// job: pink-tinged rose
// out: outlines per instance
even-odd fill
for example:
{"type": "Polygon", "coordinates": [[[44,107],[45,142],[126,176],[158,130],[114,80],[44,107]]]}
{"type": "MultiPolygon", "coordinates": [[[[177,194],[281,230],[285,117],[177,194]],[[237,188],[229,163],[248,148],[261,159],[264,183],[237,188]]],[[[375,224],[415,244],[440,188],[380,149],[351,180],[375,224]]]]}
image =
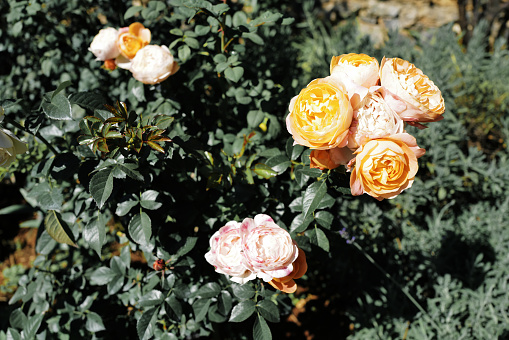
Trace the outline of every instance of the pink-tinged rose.
{"type": "Polygon", "coordinates": [[[331,76],[336,77],[343,82],[343,79],[348,78],[356,84],[367,88],[377,85],[379,78],[379,65],[377,59],[364,54],[350,53],[332,57],[330,68],[331,76]]]}
{"type": "Polygon", "coordinates": [[[101,29],[99,32],[94,38],[88,50],[96,56],[97,60],[105,61],[109,59],[115,59],[120,53],[120,52],[117,46],[117,41],[119,33],[117,29],[111,27],[107,27],[109,28],[101,29]]]}
{"type": "Polygon", "coordinates": [[[131,60],[130,70],[134,78],[145,84],[157,84],[167,79],[171,75],[178,71],[179,66],[167,46],[149,45],[138,51],[135,57],[131,60]]]}
{"type": "Polygon", "coordinates": [[[242,223],[240,229],[242,240],[243,254],[251,270],[260,278],[267,282],[271,281],[274,278],[282,278],[291,274],[294,269],[293,264],[299,255],[298,248],[288,232],[275,224],[270,216],[262,214],[257,214],[254,219],[246,218],[242,223]]]}
{"type": "Polygon", "coordinates": [[[387,137],[369,140],[357,150],[355,160],[352,164],[353,167],[350,179],[350,184],[352,195],[361,195],[365,193],[379,200],[394,198],[407,188],[411,187],[418,169],[417,158],[423,155],[426,151],[417,146],[415,138],[405,132],[387,137]]]}
{"type": "Polygon", "coordinates": [[[387,105],[380,92],[373,92],[368,95],[364,101],[364,105],[354,112],[354,118],[350,129],[350,133],[348,143],[348,147],[352,149],[356,149],[368,140],[398,134],[404,132],[404,121],[387,105]]]}
{"type": "Polygon", "coordinates": [[[242,242],[240,232],[240,228],[241,224],[238,222],[230,221],[213,235],[210,240],[210,251],[205,254],[205,260],[215,267],[216,272],[231,276],[231,281],[242,284],[257,277],[250,269],[249,271],[245,258],[242,253],[242,242]]]}
{"type": "Polygon", "coordinates": [[[346,165],[354,156],[352,151],[346,147],[341,148],[335,148],[327,150],[312,150],[309,157],[310,159],[310,168],[317,168],[321,170],[328,169],[334,169],[341,165],[346,165]]]}
{"type": "Polygon", "coordinates": [[[286,123],[289,133],[293,136],[295,143],[309,147],[312,149],[325,150],[345,146],[347,142],[348,132],[353,116],[353,111],[347,91],[343,84],[336,79],[329,76],[329,77],[314,80],[295,97],[291,101],[289,107],[290,112],[286,119],[286,123]]]}
{"type": "Polygon", "coordinates": [[[413,122],[433,122],[443,119],[442,115],[445,111],[444,100],[438,87],[419,69],[413,64],[405,60],[398,58],[383,58],[380,69],[381,91],[386,102],[403,120],[413,122]]]}

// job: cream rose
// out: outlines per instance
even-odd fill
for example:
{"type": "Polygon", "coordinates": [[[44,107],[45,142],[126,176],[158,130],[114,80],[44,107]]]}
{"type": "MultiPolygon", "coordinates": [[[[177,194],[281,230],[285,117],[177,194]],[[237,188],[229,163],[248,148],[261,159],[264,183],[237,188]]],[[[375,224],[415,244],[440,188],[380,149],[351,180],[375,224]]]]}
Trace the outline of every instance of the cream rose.
{"type": "Polygon", "coordinates": [[[270,216],[262,214],[257,214],[254,219],[248,218],[244,219],[240,227],[240,232],[242,239],[243,254],[252,271],[260,278],[267,282],[271,281],[274,278],[281,278],[286,277],[294,271],[293,263],[297,258],[299,254],[298,248],[288,232],[275,224],[270,216]]]}
{"type": "Polygon", "coordinates": [[[382,138],[369,140],[356,151],[356,156],[352,163],[354,164],[350,179],[350,184],[352,195],[360,195],[365,193],[379,200],[394,198],[407,188],[411,187],[418,169],[417,158],[423,155],[425,151],[417,146],[415,138],[406,133],[402,133],[382,138]]]}
{"type": "Polygon", "coordinates": [[[334,56],[331,61],[330,70],[331,75],[341,80],[345,78],[348,78],[356,84],[368,88],[377,85],[379,78],[379,65],[377,59],[364,54],[349,53],[338,56],[334,56]]]}
{"type": "Polygon", "coordinates": [[[99,32],[94,38],[88,50],[96,56],[97,60],[105,61],[109,59],[113,59],[117,57],[120,53],[120,52],[117,46],[117,41],[119,33],[117,29],[109,27],[101,30],[99,32]]]}
{"type": "Polygon", "coordinates": [[[210,240],[210,251],[205,254],[205,259],[215,267],[216,272],[232,276],[230,277],[231,281],[242,284],[257,277],[253,272],[249,270],[244,257],[242,254],[242,245],[240,233],[240,222],[230,221],[213,235],[210,240]]]}
{"type": "Polygon", "coordinates": [[[22,142],[8,130],[0,128],[0,166],[5,168],[9,166],[15,159],[17,154],[25,153],[27,150],[26,144],[22,142]]]}
{"type": "Polygon", "coordinates": [[[379,92],[373,92],[366,97],[365,104],[354,112],[354,119],[350,131],[348,146],[349,148],[356,149],[363,144],[365,140],[377,138],[396,134],[404,132],[404,122],[387,104],[379,92]]]}
{"type": "Polygon", "coordinates": [[[444,100],[439,89],[423,72],[408,61],[398,58],[383,58],[380,70],[381,89],[380,90],[389,106],[405,121],[418,122],[432,122],[444,119],[441,115],[445,112],[444,100]]]}
{"type": "Polygon", "coordinates": [[[336,79],[329,76],[329,77],[314,80],[295,97],[291,101],[289,107],[290,112],[286,119],[287,128],[289,132],[293,137],[296,143],[315,149],[322,150],[345,146],[347,142],[348,130],[352,121],[353,111],[347,92],[343,84],[336,79]]]}
{"type": "Polygon", "coordinates": [[[138,52],[132,61],[130,69],[134,78],[145,84],[156,84],[165,80],[179,69],[179,65],[178,65],[170,51],[166,46],[148,45],[138,51],[138,52]]]}

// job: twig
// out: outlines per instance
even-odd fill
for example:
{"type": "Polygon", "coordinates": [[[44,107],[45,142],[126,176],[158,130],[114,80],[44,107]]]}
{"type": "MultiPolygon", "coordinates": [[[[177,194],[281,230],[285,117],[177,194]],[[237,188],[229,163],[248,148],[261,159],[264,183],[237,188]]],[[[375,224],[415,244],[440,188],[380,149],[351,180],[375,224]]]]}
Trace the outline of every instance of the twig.
{"type": "Polygon", "coordinates": [[[378,264],[375,261],[371,256],[367,253],[356,243],[352,243],[364,256],[371,263],[378,269],[394,284],[399,288],[414,305],[422,314],[429,318],[431,322],[438,330],[439,328],[438,324],[434,321],[424,308],[415,300],[411,294],[400,284],[386,271],[378,264]]]}
{"type": "Polygon", "coordinates": [[[39,139],[41,141],[52,151],[54,155],[58,155],[60,153],[39,133],[40,132],[33,133],[15,121],[14,121],[8,118],[10,117],[5,116],[5,121],[17,128],[21,130],[29,133],[33,135],[39,139]]]}

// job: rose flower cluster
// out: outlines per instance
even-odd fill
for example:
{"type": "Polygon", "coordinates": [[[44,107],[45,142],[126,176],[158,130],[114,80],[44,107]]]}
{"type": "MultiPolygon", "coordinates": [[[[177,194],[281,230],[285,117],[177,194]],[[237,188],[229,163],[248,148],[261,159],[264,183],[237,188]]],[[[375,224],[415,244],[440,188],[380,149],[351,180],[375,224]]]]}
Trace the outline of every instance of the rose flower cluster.
{"type": "Polygon", "coordinates": [[[417,146],[416,139],[405,131],[406,124],[424,128],[423,123],[439,121],[443,118],[444,109],[444,100],[438,87],[419,69],[409,62],[398,58],[383,58],[380,65],[376,59],[364,54],[351,53],[331,58],[330,76],[314,80],[290,101],[289,112],[286,120],[287,128],[295,143],[311,148],[310,163],[311,168],[333,169],[343,164],[351,173],[350,180],[351,194],[358,195],[367,194],[379,200],[394,198],[412,185],[418,168],[417,158],[424,154],[425,150],[417,146]]]}
{"type": "Polygon", "coordinates": [[[294,280],[303,276],[307,270],[307,266],[305,253],[294,242],[287,231],[277,225],[269,215],[259,214],[253,218],[245,218],[242,223],[231,221],[217,231],[210,239],[210,251],[205,254],[206,260],[215,267],[216,272],[231,276],[231,281],[243,284],[257,277],[261,278],[277,289],[287,293],[292,293],[296,291],[297,287],[294,280]]]}
{"type": "Polygon", "coordinates": [[[180,68],[167,46],[149,45],[151,38],[151,33],[149,29],[144,27],[141,23],[136,22],[127,27],[117,29],[110,27],[100,30],[91,43],[89,50],[96,56],[97,60],[103,61],[105,69],[114,70],[117,66],[130,71],[135,79],[145,84],[157,84],[165,80],[180,68]]]}

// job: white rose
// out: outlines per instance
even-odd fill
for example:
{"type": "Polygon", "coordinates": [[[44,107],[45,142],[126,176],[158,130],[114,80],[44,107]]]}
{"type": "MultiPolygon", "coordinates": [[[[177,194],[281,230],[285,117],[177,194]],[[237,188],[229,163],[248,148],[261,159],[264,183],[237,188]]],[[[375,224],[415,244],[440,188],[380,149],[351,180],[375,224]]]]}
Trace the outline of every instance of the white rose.
{"type": "Polygon", "coordinates": [[[0,167],[8,167],[16,157],[17,154],[26,153],[27,149],[26,145],[22,142],[15,136],[9,131],[5,129],[0,129],[0,167]]]}
{"type": "Polygon", "coordinates": [[[350,129],[351,134],[349,136],[348,147],[355,150],[367,140],[388,136],[404,132],[404,122],[387,104],[379,92],[375,92],[369,94],[365,100],[365,104],[354,113],[354,120],[350,129]]]}
{"type": "Polygon", "coordinates": [[[119,33],[117,29],[111,27],[107,27],[109,28],[101,29],[99,32],[94,38],[89,48],[89,50],[96,56],[97,60],[103,61],[116,58],[120,53],[120,52],[117,46],[117,40],[119,33]]]}
{"type": "Polygon", "coordinates": [[[205,254],[205,259],[215,267],[216,272],[232,276],[231,281],[242,284],[257,277],[256,275],[249,270],[244,257],[242,254],[242,248],[240,232],[240,222],[230,221],[213,235],[210,240],[210,251],[205,254]]]}
{"type": "Polygon", "coordinates": [[[175,73],[179,68],[178,64],[174,61],[174,58],[170,51],[166,46],[148,45],[139,50],[134,58],[132,59],[130,69],[134,78],[145,84],[157,84],[167,79],[171,75],[175,73]]]}
{"type": "Polygon", "coordinates": [[[248,218],[244,219],[240,227],[240,231],[242,239],[243,254],[251,268],[250,269],[266,282],[270,281],[274,278],[280,278],[285,277],[291,274],[294,268],[293,263],[297,258],[299,254],[298,248],[288,232],[275,224],[270,216],[262,214],[257,214],[254,219],[248,218]]]}

